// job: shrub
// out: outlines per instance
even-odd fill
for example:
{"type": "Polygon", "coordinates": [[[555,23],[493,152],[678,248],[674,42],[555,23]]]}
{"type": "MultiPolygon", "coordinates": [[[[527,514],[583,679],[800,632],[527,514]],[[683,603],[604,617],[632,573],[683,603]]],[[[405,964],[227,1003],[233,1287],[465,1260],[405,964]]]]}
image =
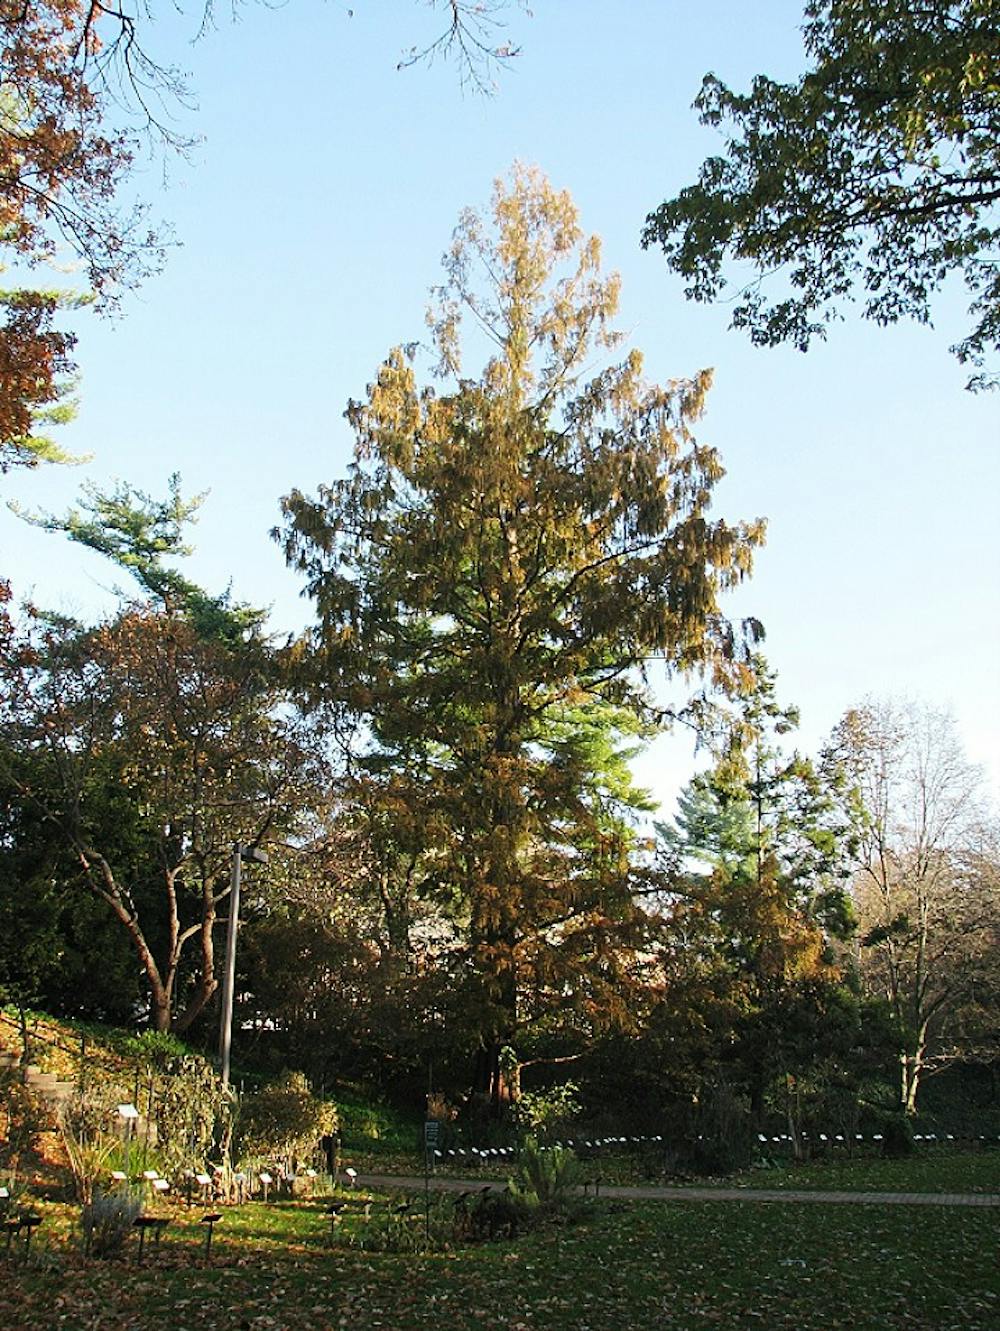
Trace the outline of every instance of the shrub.
{"type": "Polygon", "coordinates": [[[913,1128],[908,1118],[902,1114],[893,1114],[886,1119],[882,1129],[882,1154],[887,1158],[897,1159],[907,1157],[915,1153],[915,1146],[913,1128]]]}
{"type": "MultiPolygon", "coordinates": [[[[220,1079],[204,1057],[188,1050],[176,1036],[166,1033],[148,1031],[124,1041],[122,1050],[138,1087],[137,1107],[150,1121],[161,1167],[168,1172],[175,1172],[199,1158],[204,1159],[211,1150],[216,1123],[223,1111],[225,1096],[220,1079]]],[[[131,1100],[133,1092],[129,1091],[123,1098],[131,1100]]]]}
{"type": "Polygon", "coordinates": [[[446,1125],[453,1123],[458,1117],[458,1109],[448,1101],[445,1095],[440,1092],[429,1092],[426,1099],[426,1118],[446,1125]]]}
{"type": "Polygon", "coordinates": [[[533,1134],[548,1137],[567,1131],[583,1110],[577,1097],[579,1089],[572,1081],[558,1086],[537,1092],[526,1091],[521,1094],[516,1106],[518,1120],[533,1134]]]}
{"type": "Polygon", "coordinates": [[[490,1192],[479,1195],[465,1213],[455,1215],[455,1235],[460,1239],[492,1241],[503,1238],[516,1238],[523,1229],[530,1227],[538,1212],[537,1201],[534,1208],[511,1188],[504,1192],[490,1192]]]}
{"type": "Polygon", "coordinates": [[[131,1060],[140,1065],[161,1066],[173,1060],[188,1057],[190,1052],[182,1041],[172,1033],[148,1030],[136,1035],[129,1036],[121,1042],[122,1052],[131,1060]]]}
{"type": "Polygon", "coordinates": [[[136,1037],[108,1037],[107,1045],[94,1041],[93,1054],[78,1070],[78,1088],[60,1113],[62,1133],[88,1149],[106,1141],[116,1128],[121,1135],[124,1129],[115,1107],[120,1103],[134,1101],[142,1117],[133,1130],[133,1142],[142,1146],[145,1161],[148,1149],[155,1150],[155,1164],[166,1173],[174,1173],[198,1160],[204,1160],[212,1149],[214,1127],[223,1107],[222,1083],[204,1057],[187,1051],[177,1038],[152,1031],[136,1037]]]}
{"type": "Polygon", "coordinates": [[[16,1179],[23,1157],[33,1151],[41,1134],[54,1126],[53,1114],[45,1099],[22,1082],[18,1073],[11,1069],[0,1073],[0,1169],[6,1171],[12,1181],[16,1179]]]}
{"type": "Polygon", "coordinates": [[[692,1145],[692,1166],[696,1172],[711,1175],[729,1174],[747,1168],[752,1158],[754,1138],[750,1116],[745,1105],[723,1081],[705,1087],[700,1100],[695,1120],[696,1138],[692,1145]]]}
{"type": "Polygon", "coordinates": [[[135,1220],[142,1210],[140,1201],[126,1194],[104,1195],[97,1193],[90,1202],[83,1207],[81,1219],[87,1255],[103,1258],[115,1257],[121,1254],[135,1220]]]}
{"type": "MultiPolygon", "coordinates": [[[[413,1121],[405,1119],[396,1111],[385,1105],[355,1102],[339,1098],[337,1107],[340,1129],[345,1145],[364,1150],[376,1148],[382,1151],[412,1152],[420,1149],[419,1129],[413,1121]]],[[[437,1117],[436,1113],[429,1113],[428,1117],[437,1117]]]]}
{"type": "Polygon", "coordinates": [[[237,1156],[242,1159],[280,1158],[290,1160],[311,1155],[321,1137],[334,1133],[338,1125],[337,1111],[333,1103],[314,1096],[305,1077],[299,1072],[289,1072],[277,1081],[246,1097],[240,1102],[236,1128],[237,1156]]]}

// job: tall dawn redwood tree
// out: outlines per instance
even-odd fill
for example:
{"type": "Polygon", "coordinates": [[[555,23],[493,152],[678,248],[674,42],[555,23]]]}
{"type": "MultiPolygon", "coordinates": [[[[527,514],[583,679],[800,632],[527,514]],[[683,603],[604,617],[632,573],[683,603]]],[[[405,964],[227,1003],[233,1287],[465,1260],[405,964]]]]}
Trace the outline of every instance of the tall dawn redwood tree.
{"type": "Polygon", "coordinates": [[[395,800],[404,785],[410,825],[422,828],[422,886],[450,912],[477,1050],[473,1088],[497,1110],[516,1090],[503,1049],[530,1037],[531,1024],[562,1020],[578,1033],[613,1017],[639,967],[642,927],[630,814],[643,798],[629,780],[626,744],[651,727],[655,714],[644,663],[656,657],[671,671],[706,670],[723,684],[737,668],[734,631],[719,611],[719,594],[747,576],[763,524],[733,525],[708,517],[712,489],[723,473],[717,453],[692,438],[710,380],[708,372],[664,387],[645,381],[638,350],[611,364],[619,279],[601,275],[598,239],[582,235],[570,195],[557,191],[535,170],[519,167],[494,190],[491,217],[465,212],[445,258],[445,279],[429,317],[442,387],[419,385],[412,350],[394,349],[363,400],[348,405],[357,447],[349,475],[309,498],[295,490],[284,501],[287,560],[304,574],[318,614],[304,653],[315,698],[357,725],[356,770],[376,785],[391,773],[395,800]],[[464,357],[486,346],[486,364],[476,378],[465,369],[464,357]]]}

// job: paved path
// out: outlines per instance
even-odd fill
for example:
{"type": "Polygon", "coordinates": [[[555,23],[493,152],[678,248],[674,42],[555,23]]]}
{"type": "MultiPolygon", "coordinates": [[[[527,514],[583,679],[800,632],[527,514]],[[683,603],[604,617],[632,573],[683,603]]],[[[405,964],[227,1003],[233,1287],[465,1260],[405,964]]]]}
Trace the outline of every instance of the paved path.
{"type": "MultiPolygon", "coordinates": [[[[1000,1207],[1000,1194],[914,1193],[846,1191],[819,1191],[707,1187],[629,1187],[601,1184],[600,1197],[633,1200],[774,1202],[837,1204],[901,1205],[983,1207],[1000,1207]]],[[[357,1185],[378,1190],[423,1190],[424,1177],[398,1177],[369,1174],[357,1176],[357,1185]]],[[[433,1175],[430,1180],[431,1190],[450,1192],[479,1192],[490,1187],[503,1188],[503,1182],[483,1179],[458,1179],[433,1175]]]]}

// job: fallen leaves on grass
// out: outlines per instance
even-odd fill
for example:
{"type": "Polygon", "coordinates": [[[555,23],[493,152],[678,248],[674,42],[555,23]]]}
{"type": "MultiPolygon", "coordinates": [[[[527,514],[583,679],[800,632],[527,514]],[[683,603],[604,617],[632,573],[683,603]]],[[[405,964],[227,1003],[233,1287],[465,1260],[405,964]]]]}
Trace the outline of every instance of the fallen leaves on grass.
{"type": "Polygon", "coordinates": [[[375,1254],[327,1247],[316,1208],[290,1207],[227,1213],[209,1266],[200,1261],[198,1243],[179,1226],[172,1246],[143,1265],[84,1263],[78,1254],[40,1253],[37,1266],[11,1270],[4,1292],[3,1331],[140,1331],[163,1326],[190,1331],[441,1331],[605,1331],[609,1328],[653,1326],[682,1331],[709,1326],[794,1328],[801,1331],[993,1331],[1000,1309],[994,1254],[996,1216],[989,1211],[858,1207],[643,1202],[617,1212],[594,1205],[577,1226],[533,1233],[513,1244],[487,1245],[431,1255],[375,1254]]]}

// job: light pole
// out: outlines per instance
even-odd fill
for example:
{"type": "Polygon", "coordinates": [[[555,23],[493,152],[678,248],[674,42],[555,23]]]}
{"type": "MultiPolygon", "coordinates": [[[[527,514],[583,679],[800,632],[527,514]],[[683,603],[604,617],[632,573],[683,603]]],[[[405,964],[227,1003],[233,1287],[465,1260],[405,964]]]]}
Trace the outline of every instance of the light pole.
{"type": "Polygon", "coordinates": [[[234,989],[236,945],[240,902],[241,872],[243,859],[253,863],[268,864],[266,852],[237,841],[233,846],[230,901],[222,995],[222,1009],[220,1029],[219,1054],[223,1087],[227,1087],[229,1083],[231,1037],[234,989]]]}

